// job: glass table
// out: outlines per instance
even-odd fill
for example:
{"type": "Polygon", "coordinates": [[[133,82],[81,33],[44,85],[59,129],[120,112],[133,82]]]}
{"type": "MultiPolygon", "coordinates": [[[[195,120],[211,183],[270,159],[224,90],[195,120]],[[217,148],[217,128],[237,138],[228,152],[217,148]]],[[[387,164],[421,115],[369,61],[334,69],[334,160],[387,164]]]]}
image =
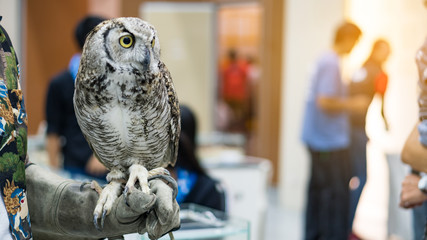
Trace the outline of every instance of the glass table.
{"type": "MultiPolygon", "coordinates": [[[[248,221],[232,217],[223,212],[215,210],[194,204],[183,204],[180,208],[181,228],[173,233],[176,240],[217,240],[249,240],[249,223],[248,221]]],[[[148,235],[144,234],[145,235],[131,236],[125,236],[125,239],[134,239],[149,240],[148,235]]],[[[168,234],[159,239],[164,240],[169,240],[169,236],[168,234]]]]}

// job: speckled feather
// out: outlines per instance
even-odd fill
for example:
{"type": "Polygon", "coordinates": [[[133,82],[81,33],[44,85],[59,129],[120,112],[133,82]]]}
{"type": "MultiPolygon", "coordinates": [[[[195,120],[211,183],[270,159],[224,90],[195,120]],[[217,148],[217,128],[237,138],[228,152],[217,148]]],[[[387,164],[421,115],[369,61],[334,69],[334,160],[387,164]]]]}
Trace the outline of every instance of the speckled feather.
{"type": "Polygon", "coordinates": [[[149,170],[159,167],[165,167],[169,164],[175,165],[180,131],[179,107],[171,76],[165,65],[160,59],[160,49],[155,30],[151,25],[137,18],[120,18],[107,21],[98,26],[88,35],[82,55],[81,63],[75,86],[74,104],[77,119],[82,131],[94,152],[102,163],[109,169],[118,169],[127,177],[127,169],[133,164],[139,164],[144,166],[149,170]],[[115,37],[128,32],[136,39],[133,49],[121,49],[114,41],[115,37]]]}

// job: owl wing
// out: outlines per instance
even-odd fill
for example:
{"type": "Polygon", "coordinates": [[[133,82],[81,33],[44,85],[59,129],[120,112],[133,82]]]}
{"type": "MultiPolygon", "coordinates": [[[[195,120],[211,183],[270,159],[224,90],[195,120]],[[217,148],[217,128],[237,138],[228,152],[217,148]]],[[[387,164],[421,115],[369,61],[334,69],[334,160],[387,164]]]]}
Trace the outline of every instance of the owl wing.
{"type": "MultiPolygon", "coordinates": [[[[79,126],[83,134],[83,135],[94,155],[103,165],[110,169],[110,164],[100,157],[94,147],[90,137],[88,134],[88,128],[92,128],[88,124],[90,125],[89,117],[88,113],[92,111],[88,110],[88,109],[92,103],[85,98],[85,94],[80,91],[84,92],[88,89],[82,90],[85,88],[81,84],[80,75],[78,75],[75,86],[75,90],[73,99],[74,105],[74,110],[77,120],[79,126]]],[[[86,77],[89,78],[95,78],[92,74],[86,77]]],[[[101,80],[105,77],[103,75],[97,79],[101,80]]]]}
{"type": "Polygon", "coordinates": [[[105,166],[108,167],[103,163],[105,162],[100,161],[100,158],[94,149],[91,143],[87,137],[86,138],[86,134],[83,134],[83,135],[85,138],[89,146],[92,151],[92,152],[94,155],[98,160],[100,162],[105,166]]]}
{"type": "Polygon", "coordinates": [[[181,126],[180,121],[180,112],[178,99],[173,83],[170,73],[164,63],[160,62],[159,67],[160,71],[162,74],[166,89],[168,97],[168,103],[170,107],[170,116],[171,116],[169,129],[170,133],[170,138],[169,147],[164,160],[166,164],[171,164],[173,167],[175,164],[177,159],[178,151],[179,139],[181,126]]]}

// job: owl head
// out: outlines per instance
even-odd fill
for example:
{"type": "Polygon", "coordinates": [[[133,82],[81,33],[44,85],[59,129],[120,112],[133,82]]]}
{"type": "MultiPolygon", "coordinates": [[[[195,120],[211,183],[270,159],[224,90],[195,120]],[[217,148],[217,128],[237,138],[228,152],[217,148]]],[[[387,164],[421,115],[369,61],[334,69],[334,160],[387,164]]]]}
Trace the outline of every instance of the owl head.
{"type": "Polygon", "coordinates": [[[96,71],[104,66],[111,66],[118,69],[122,67],[130,67],[133,69],[137,69],[142,72],[147,71],[155,74],[159,72],[158,65],[160,58],[160,48],[159,41],[155,28],[148,23],[138,18],[132,18],[119,18],[107,20],[96,26],[88,36],[85,43],[82,55],[82,63],[86,64],[92,71],[96,71]],[[85,62],[85,58],[92,60],[85,62]]]}

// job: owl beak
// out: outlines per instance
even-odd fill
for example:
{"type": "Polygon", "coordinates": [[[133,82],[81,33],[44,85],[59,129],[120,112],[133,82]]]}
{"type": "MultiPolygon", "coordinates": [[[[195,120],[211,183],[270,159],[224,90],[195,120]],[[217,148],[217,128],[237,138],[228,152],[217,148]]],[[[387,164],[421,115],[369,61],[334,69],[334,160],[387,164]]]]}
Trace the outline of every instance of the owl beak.
{"type": "Polygon", "coordinates": [[[151,61],[151,54],[149,49],[145,48],[144,51],[144,57],[141,62],[142,65],[144,70],[149,70],[150,65],[151,61]]]}

